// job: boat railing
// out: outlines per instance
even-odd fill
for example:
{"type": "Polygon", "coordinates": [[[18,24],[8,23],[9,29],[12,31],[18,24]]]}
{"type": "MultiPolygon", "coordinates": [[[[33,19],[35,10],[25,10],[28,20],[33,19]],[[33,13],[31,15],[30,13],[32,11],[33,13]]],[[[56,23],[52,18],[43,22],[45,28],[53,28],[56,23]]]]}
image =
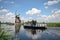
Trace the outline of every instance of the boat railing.
{"type": "Polygon", "coordinates": [[[23,24],[26,26],[32,26],[43,27],[47,27],[47,24],[38,24],[34,25],[28,24],[23,24]]]}
{"type": "Polygon", "coordinates": [[[36,24],[36,26],[45,27],[43,26],[47,27],[47,24],[36,24]]]}

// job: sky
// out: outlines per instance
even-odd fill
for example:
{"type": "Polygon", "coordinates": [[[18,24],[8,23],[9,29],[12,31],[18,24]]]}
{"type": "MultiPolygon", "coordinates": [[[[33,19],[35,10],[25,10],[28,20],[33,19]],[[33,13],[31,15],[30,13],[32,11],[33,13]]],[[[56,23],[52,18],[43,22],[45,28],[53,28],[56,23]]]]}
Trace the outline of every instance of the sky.
{"type": "Polygon", "coordinates": [[[37,20],[39,22],[60,22],[60,0],[0,0],[0,21],[3,22],[15,22],[15,14],[16,10],[19,12],[16,12],[20,14],[20,19],[24,21],[24,22],[33,20],[37,20]]]}

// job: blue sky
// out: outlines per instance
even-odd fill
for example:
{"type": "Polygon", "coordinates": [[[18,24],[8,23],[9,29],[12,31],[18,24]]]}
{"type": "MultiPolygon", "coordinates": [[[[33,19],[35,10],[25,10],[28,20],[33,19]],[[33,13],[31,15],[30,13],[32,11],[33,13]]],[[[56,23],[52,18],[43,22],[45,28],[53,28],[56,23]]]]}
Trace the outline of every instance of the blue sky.
{"type": "Polygon", "coordinates": [[[2,0],[0,3],[0,10],[2,5],[3,8],[5,8],[13,12],[16,12],[14,11],[18,10],[22,16],[23,13],[24,15],[27,10],[31,10],[32,8],[36,8],[42,10],[42,14],[44,14],[49,15],[52,9],[54,8],[58,8],[59,9],[60,8],[60,4],[54,5],[50,7],[47,9],[45,9],[45,7],[44,3],[48,1],[49,0],[2,0]],[[11,3],[12,2],[14,3],[11,3]]]}
{"type": "Polygon", "coordinates": [[[0,10],[5,9],[6,9],[13,13],[14,15],[17,9],[19,11],[17,12],[21,15],[20,16],[27,18],[30,17],[31,18],[35,18],[33,19],[38,18],[37,15],[41,15],[44,16],[42,15],[48,16],[52,14],[52,11],[56,10],[54,9],[60,10],[60,0],[0,0],[0,10]],[[32,9],[33,11],[33,8],[37,9],[37,12],[36,13],[32,12],[30,15],[28,11],[30,10],[30,13],[32,9]],[[37,13],[38,11],[39,10],[42,12],[37,13]],[[28,12],[28,14],[25,13],[28,12]],[[33,13],[33,14],[32,15],[32,13],[33,13]]]}

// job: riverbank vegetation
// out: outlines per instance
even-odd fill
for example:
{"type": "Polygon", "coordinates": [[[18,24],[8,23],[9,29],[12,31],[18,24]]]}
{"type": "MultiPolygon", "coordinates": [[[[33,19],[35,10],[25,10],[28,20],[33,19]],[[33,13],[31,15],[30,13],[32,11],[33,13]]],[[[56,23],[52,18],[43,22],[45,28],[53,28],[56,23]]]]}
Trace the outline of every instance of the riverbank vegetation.
{"type": "Polygon", "coordinates": [[[0,40],[9,40],[10,38],[9,39],[10,35],[6,34],[3,27],[2,29],[1,26],[1,22],[0,25],[0,40]]]}
{"type": "Polygon", "coordinates": [[[48,27],[60,27],[60,23],[46,23],[48,27]]]}
{"type": "Polygon", "coordinates": [[[0,24],[5,24],[10,25],[14,25],[14,23],[6,22],[0,22],[0,24]]]}
{"type": "MultiPolygon", "coordinates": [[[[11,40],[11,36],[12,36],[9,32],[13,30],[11,30],[7,29],[9,30],[4,30],[4,28],[1,28],[1,24],[2,25],[0,22],[0,40],[11,40]]],[[[16,38],[13,40],[18,40],[18,38],[16,38]]]]}
{"type": "MultiPolygon", "coordinates": [[[[47,24],[48,27],[60,27],[60,23],[52,23],[54,22],[49,23],[41,22],[37,22],[37,24],[47,24]]],[[[26,24],[30,24],[28,23],[32,24],[31,23],[29,20],[28,22],[22,23],[17,24],[20,26],[26,24]]],[[[10,22],[2,23],[0,21],[0,24],[5,24],[10,25],[14,25],[14,23],[8,23],[10,22]]]]}
{"type": "MultiPolygon", "coordinates": [[[[60,27],[60,23],[55,23],[57,22],[53,23],[55,22],[44,23],[46,22],[37,22],[37,24],[47,24],[48,27],[60,27]]],[[[28,22],[24,22],[27,24],[31,23],[29,20],[28,22]]]]}
{"type": "Polygon", "coordinates": [[[47,27],[60,27],[60,23],[55,23],[51,22],[53,23],[39,23],[42,24],[47,24],[47,27]]]}

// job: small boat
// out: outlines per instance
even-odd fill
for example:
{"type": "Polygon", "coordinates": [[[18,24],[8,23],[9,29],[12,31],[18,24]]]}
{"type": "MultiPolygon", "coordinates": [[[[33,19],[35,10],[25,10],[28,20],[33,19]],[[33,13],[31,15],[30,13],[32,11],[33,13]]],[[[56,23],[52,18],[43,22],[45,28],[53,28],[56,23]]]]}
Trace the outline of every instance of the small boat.
{"type": "Polygon", "coordinates": [[[31,29],[43,29],[41,30],[46,29],[48,28],[44,26],[29,26],[25,25],[24,28],[31,29]]]}
{"type": "Polygon", "coordinates": [[[36,24],[36,21],[32,21],[32,23],[30,24],[26,24],[25,23],[24,28],[33,29],[43,29],[41,30],[47,29],[47,25],[45,24],[36,24]]]}

